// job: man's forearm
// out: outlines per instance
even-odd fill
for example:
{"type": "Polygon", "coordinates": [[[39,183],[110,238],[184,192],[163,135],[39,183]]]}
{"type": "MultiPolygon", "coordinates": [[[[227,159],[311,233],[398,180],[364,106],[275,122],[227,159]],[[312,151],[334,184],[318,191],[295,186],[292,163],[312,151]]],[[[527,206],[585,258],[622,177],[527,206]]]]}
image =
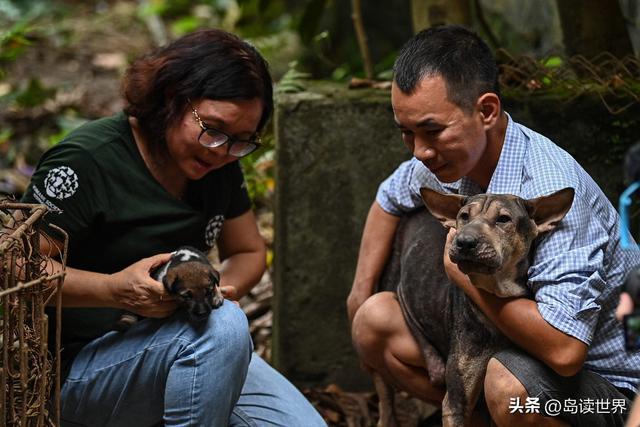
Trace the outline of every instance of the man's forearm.
{"type": "Polygon", "coordinates": [[[535,301],[524,298],[500,298],[472,286],[469,281],[470,288],[464,289],[467,294],[496,327],[512,341],[538,359],[542,361],[561,375],[570,376],[578,372],[581,368],[585,360],[588,348],[586,344],[575,338],[568,335],[552,326],[542,317],[535,301]]]}
{"type": "Polygon", "coordinates": [[[373,202],[368,215],[363,233],[356,270],[354,281],[354,288],[357,287],[364,292],[373,293],[373,288],[377,282],[383,270],[390,253],[395,234],[400,218],[390,214],[384,211],[377,202],[373,202]]]}

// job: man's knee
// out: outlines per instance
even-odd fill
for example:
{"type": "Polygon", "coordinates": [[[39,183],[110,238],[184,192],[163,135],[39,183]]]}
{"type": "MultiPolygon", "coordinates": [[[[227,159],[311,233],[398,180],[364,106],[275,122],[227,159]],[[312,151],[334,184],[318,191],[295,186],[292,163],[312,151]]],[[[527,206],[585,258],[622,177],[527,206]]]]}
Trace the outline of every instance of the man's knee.
{"type": "Polygon", "coordinates": [[[524,406],[528,397],[528,393],[524,386],[501,362],[494,358],[491,358],[487,366],[487,371],[485,377],[484,388],[485,400],[493,421],[498,426],[557,426],[565,425],[562,421],[545,417],[538,413],[522,413],[518,412],[512,413],[513,402],[519,402],[519,406],[524,406]]]}
{"type": "Polygon", "coordinates": [[[493,418],[495,419],[494,415],[499,416],[503,414],[509,414],[509,408],[511,399],[520,399],[521,402],[527,399],[527,391],[517,378],[499,361],[495,358],[491,358],[487,366],[484,384],[485,399],[493,418]]]}
{"type": "Polygon", "coordinates": [[[393,321],[390,320],[402,314],[398,302],[393,293],[389,292],[381,292],[373,295],[365,301],[355,314],[352,326],[352,337],[353,343],[356,349],[361,356],[365,356],[369,353],[375,353],[380,352],[385,345],[389,337],[394,332],[393,321]]]}

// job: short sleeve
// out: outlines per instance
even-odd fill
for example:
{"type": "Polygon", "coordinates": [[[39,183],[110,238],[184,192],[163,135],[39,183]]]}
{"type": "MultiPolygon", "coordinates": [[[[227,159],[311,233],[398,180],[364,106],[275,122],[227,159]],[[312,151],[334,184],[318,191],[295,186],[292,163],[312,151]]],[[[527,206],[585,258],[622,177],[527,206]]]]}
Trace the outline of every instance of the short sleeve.
{"type": "Polygon", "coordinates": [[[62,142],[55,146],[44,154],[40,160],[32,177],[29,185],[22,199],[26,203],[38,203],[46,205],[50,212],[47,216],[47,222],[57,225],[73,236],[81,235],[91,228],[96,217],[106,210],[105,189],[100,171],[93,157],[79,145],[74,143],[62,142]]]}
{"type": "Polygon", "coordinates": [[[574,205],[557,229],[542,239],[536,249],[534,260],[529,270],[529,283],[534,293],[539,311],[545,320],[559,330],[588,344],[592,341],[599,318],[603,303],[611,298],[610,294],[616,290],[607,284],[605,268],[605,251],[610,237],[599,221],[586,221],[579,218],[588,218],[590,214],[586,205],[577,197],[574,205]]]}
{"type": "Polygon", "coordinates": [[[423,202],[420,193],[420,188],[427,187],[440,191],[445,191],[443,187],[431,173],[417,159],[413,158],[400,164],[398,168],[380,185],[376,196],[376,200],[383,210],[392,215],[399,216],[423,206],[423,202]]]}
{"type": "Polygon", "coordinates": [[[230,219],[241,215],[248,211],[251,207],[251,201],[248,192],[246,183],[239,162],[234,162],[229,169],[230,179],[230,202],[227,210],[225,213],[225,218],[230,219]]]}

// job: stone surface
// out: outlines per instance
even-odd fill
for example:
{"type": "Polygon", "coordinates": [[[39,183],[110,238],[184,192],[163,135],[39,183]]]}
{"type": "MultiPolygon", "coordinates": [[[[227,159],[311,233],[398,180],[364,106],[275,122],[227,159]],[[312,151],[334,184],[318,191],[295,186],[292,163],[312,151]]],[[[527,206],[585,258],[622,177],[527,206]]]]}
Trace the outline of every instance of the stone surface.
{"type": "MultiPolygon", "coordinates": [[[[275,286],[273,360],[276,366],[299,386],[315,386],[336,383],[346,389],[354,390],[371,387],[368,377],[360,370],[351,343],[345,303],[352,282],[363,224],[379,183],[390,174],[401,161],[410,157],[394,124],[388,90],[347,90],[344,86],[328,83],[314,83],[303,93],[278,96],[276,115],[277,154],[278,158],[275,222],[275,286]]],[[[507,111],[517,120],[543,133],[575,155],[614,201],[622,188],[622,157],[626,149],[640,133],[640,115],[635,107],[618,116],[610,116],[599,98],[574,100],[569,103],[553,100],[509,98],[505,102],[507,111]]]]}

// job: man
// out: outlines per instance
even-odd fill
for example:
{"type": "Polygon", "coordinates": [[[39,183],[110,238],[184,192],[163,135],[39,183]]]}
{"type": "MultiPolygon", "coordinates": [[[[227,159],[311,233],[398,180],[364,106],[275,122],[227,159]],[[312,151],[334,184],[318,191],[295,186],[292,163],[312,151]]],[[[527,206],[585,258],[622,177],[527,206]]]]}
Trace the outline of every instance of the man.
{"type": "Polygon", "coordinates": [[[499,426],[514,425],[623,425],[620,405],[628,409],[640,375],[640,353],[625,353],[622,329],[614,314],[625,272],[640,262],[640,254],[619,249],[619,216],[597,185],[570,155],[544,137],[516,123],[502,110],[496,63],[487,45],[476,35],[461,27],[445,26],[422,31],[404,46],[395,64],[391,98],[396,122],[406,146],[415,155],[382,183],[366,220],[353,287],[347,301],[354,344],[365,366],[380,373],[386,381],[426,401],[440,402],[444,391],[429,384],[422,355],[403,318],[396,297],[389,292],[372,295],[390,251],[399,216],[422,205],[418,188],[427,186],[440,191],[470,195],[484,192],[510,194],[531,199],[567,187],[576,189],[573,207],[556,230],[538,241],[527,281],[535,300],[523,298],[500,299],[473,286],[444,253],[446,273],[515,345],[513,350],[497,353],[488,364],[485,380],[485,399],[492,418],[499,426]],[[554,398],[567,405],[557,417],[543,416],[546,403],[554,398]],[[526,403],[527,397],[538,398],[540,412],[521,413],[513,402],[526,403]],[[596,399],[606,400],[608,414],[589,410],[596,399]]]}

